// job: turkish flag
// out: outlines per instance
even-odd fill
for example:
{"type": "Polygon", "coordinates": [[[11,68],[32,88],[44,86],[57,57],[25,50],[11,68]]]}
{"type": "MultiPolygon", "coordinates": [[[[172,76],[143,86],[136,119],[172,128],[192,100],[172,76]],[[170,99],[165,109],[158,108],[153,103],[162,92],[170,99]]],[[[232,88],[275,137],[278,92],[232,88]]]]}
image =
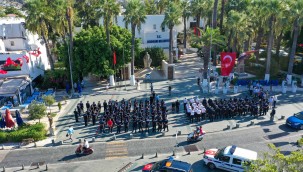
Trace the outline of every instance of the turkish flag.
{"type": "Polygon", "coordinates": [[[303,47],[303,44],[298,44],[299,47],[303,47]]]}
{"type": "Polygon", "coordinates": [[[235,52],[229,53],[231,52],[222,52],[220,53],[221,57],[221,75],[224,76],[229,76],[229,75],[231,72],[235,64],[236,54],[235,52]]]}
{"type": "Polygon", "coordinates": [[[113,55],[113,62],[115,66],[116,64],[116,52],[114,50],[113,55]]]}

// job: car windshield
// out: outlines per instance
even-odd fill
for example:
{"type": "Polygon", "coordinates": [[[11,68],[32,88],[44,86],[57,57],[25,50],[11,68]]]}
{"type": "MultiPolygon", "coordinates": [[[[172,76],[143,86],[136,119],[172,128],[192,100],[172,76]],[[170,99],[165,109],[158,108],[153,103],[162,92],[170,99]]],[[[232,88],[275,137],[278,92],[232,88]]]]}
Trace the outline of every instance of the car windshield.
{"type": "Polygon", "coordinates": [[[218,159],[220,157],[224,154],[225,147],[223,148],[218,150],[215,155],[214,158],[218,159]]]}
{"type": "Polygon", "coordinates": [[[154,171],[159,170],[163,165],[164,167],[164,165],[166,161],[167,160],[163,160],[158,162],[156,162],[152,167],[153,172],[154,171]]]}
{"type": "Polygon", "coordinates": [[[293,116],[295,116],[300,119],[303,120],[303,113],[299,112],[301,113],[297,113],[293,116]]]}

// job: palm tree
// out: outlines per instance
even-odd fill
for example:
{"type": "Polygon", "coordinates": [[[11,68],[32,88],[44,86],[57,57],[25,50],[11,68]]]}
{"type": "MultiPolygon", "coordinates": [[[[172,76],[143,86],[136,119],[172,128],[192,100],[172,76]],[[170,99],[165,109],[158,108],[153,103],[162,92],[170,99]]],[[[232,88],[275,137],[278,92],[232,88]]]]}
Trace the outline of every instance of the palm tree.
{"type": "Polygon", "coordinates": [[[101,11],[101,16],[102,16],[104,20],[104,24],[106,31],[107,43],[110,44],[110,31],[109,26],[111,22],[112,24],[113,17],[115,17],[119,14],[120,10],[120,6],[117,2],[116,0],[102,0],[101,11]]]}
{"type": "Polygon", "coordinates": [[[167,26],[169,30],[169,64],[172,64],[173,62],[172,49],[173,51],[173,29],[175,25],[179,25],[181,23],[180,18],[182,15],[182,10],[180,6],[176,3],[172,2],[170,2],[166,9],[164,19],[161,25],[163,27],[167,26]]]}
{"type": "Polygon", "coordinates": [[[200,23],[201,17],[207,17],[210,11],[212,10],[213,0],[206,0],[208,1],[202,0],[192,0],[191,3],[191,10],[192,14],[196,19],[196,27],[200,27],[200,23]]]}
{"type": "Polygon", "coordinates": [[[144,2],[146,9],[146,14],[149,15],[155,15],[159,13],[157,6],[157,0],[144,0],[144,2]]]}
{"type": "Polygon", "coordinates": [[[221,0],[221,7],[220,22],[220,31],[222,35],[223,33],[223,23],[224,17],[225,5],[225,1],[227,0],[221,0]]]}
{"type": "Polygon", "coordinates": [[[25,21],[26,19],[26,26],[28,30],[41,36],[46,46],[47,57],[49,61],[51,69],[52,70],[54,70],[54,61],[50,52],[50,47],[48,41],[48,25],[50,25],[54,19],[54,10],[50,8],[47,0],[33,0],[29,1],[26,1],[24,7],[26,11],[27,15],[25,21]]]}
{"type": "Polygon", "coordinates": [[[292,40],[293,40],[291,49],[290,54],[290,58],[288,67],[287,80],[289,85],[291,82],[293,68],[294,62],[294,58],[297,45],[298,35],[299,37],[299,31],[300,29],[303,25],[303,1],[289,1],[290,5],[290,8],[291,16],[293,19],[293,36],[292,40]]]}
{"type": "Polygon", "coordinates": [[[281,11],[283,10],[282,5],[283,1],[277,0],[269,0],[271,1],[266,1],[266,5],[263,8],[263,12],[268,15],[266,17],[268,21],[269,31],[268,36],[267,55],[266,63],[265,80],[267,80],[267,82],[270,78],[270,69],[271,57],[271,53],[273,41],[274,34],[275,22],[276,18],[281,11]]]}
{"type": "Polygon", "coordinates": [[[134,67],[135,49],[134,51],[135,45],[135,31],[137,27],[138,32],[140,32],[142,23],[145,23],[146,17],[146,13],[144,5],[140,0],[129,0],[127,2],[124,14],[124,21],[127,28],[129,24],[131,25],[132,41],[131,56],[132,54],[131,65],[131,85],[135,85],[134,67]]]}
{"type": "Polygon", "coordinates": [[[211,46],[214,45],[222,47],[226,45],[225,36],[221,35],[219,29],[214,29],[207,27],[205,31],[204,32],[200,29],[199,29],[202,34],[200,35],[202,36],[198,36],[192,33],[193,37],[192,40],[191,38],[193,46],[199,49],[199,54],[203,59],[203,69],[204,67],[203,78],[206,79],[207,79],[207,72],[209,60],[210,56],[211,46]],[[212,41],[212,45],[211,43],[212,41]]]}
{"type": "Polygon", "coordinates": [[[183,36],[184,51],[186,54],[187,42],[187,21],[191,14],[190,13],[190,3],[186,0],[182,0],[181,5],[181,6],[183,9],[182,15],[184,24],[184,32],[183,30],[184,34],[183,36]]]}
{"type": "Polygon", "coordinates": [[[163,14],[163,13],[169,2],[169,0],[159,0],[157,4],[157,7],[159,11],[159,14],[163,14]]]}
{"type": "MultiPolygon", "coordinates": [[[[212,27],[214,29],[216,29],[217,25],[217,12],[218,4],[218,0],[215,0],[214,3],[213,12],[213,14],[212,18],[213,16],[212,27]]],[[[217,49],[215,45],[214,47],[214,55],[213,62],[213,66],[216,66],[217,64],[216,56],[217,54],[217,49]]]]}

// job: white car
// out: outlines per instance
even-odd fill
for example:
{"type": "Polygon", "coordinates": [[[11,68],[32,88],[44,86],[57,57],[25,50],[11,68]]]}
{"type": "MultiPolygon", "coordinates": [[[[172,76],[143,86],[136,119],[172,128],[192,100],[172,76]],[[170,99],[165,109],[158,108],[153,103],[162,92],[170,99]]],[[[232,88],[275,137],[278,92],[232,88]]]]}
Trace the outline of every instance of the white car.
{"type": "Polygon", "coordinates": [[[254,160],[257,160],[257,152],[246,149],[240,148],[236,146],[232,145],[234,146],[228,146],[221,149],[210,149],[206,151],[205,151],[203,159],[205,163],[210,169],[214,169],[216,168],[232,172],[244,172],[244,169],[243,164],[246,162],[250,162],[254,160]]]}

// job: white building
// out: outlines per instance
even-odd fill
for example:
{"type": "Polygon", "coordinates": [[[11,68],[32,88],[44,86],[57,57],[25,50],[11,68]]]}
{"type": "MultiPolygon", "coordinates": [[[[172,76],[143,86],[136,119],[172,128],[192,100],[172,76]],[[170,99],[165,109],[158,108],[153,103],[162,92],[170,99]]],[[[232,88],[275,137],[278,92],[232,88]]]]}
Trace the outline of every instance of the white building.
{"type": "MultiPolygon", "coordinates": [[[[161,27],[161,25],[164,19],[164,15],[146,15],[146,20],[144,21],[146,22],[141,25],[141,29],[139,32],[136,28],[136,38],[140,38],[141,40],[141,46],[142,48],[151,47],[160,47],[166,49],[170,48],[169,47],[169,29],[166,27],[161,27]]],[[[174,48],[177,47],[177,35],[179,32],[183,32],[184,28],[184,26],[182,18],[180,18],[181,24],[174,27],[173,33],[173,37],[174,41],[173,46],[174,48]]],[[[125,22],[123,21],[124,17],[123,15],[119,15],[117,18],[116,24],[121,27],[125,28],[125,22]]],[[[194,20],[191,16],[187,22],[187,29],[191,28],[190,27],[190,23],[195,21],[194,20]]],[[[99,23],[102,25],[103,23],[103,19],[101,18],[99,23]]],[[[200,26],[204,26],[203,20],[201,20],[200,26]]],[[[128,27],[129,31],[131,29],[130,24],[128,27]]]]}
{"type": "MultiPolygon", "coordinates": [[[[32,87],[31,82],[35,79],[40,75],[44,75],[44,71],[50,68],[50,66],[47,58],[45,45],[38,36],[29,32],[25,28],[25,21],[23,18],[9,17],[0,18],[0,105],[6,105],[11,102],[15,105],[21,104],[26,100],[24,99],[32,94],[32,87]]],[[[3,109],[7,108],[7,105],[0,108],[3,109]]]]}
{"type": "Polygon", "coordinates": [[[7,17],[0,19],[0,69],[7,71],[7,74],[0,74],[0,79],[2,78],[22,76],[28,76],[32,81],[38,76],[44,74],[44,70],[50,69],[50,66],[47,58],[45,45],[38,36],[33,34],[29,32],[25,29],[25,21],[23,18],[7,17]],[[3,69],[4,65],[9,57],[12,61],[17,62],[18,57],[23,59],[23,65],[18,68],[14,69],[3,69]],[[26,58],[23,58],[24,56],[28,56],[28,64],[26,58]],[[39,48],[40,53],[36,52],[39,48]]]}

